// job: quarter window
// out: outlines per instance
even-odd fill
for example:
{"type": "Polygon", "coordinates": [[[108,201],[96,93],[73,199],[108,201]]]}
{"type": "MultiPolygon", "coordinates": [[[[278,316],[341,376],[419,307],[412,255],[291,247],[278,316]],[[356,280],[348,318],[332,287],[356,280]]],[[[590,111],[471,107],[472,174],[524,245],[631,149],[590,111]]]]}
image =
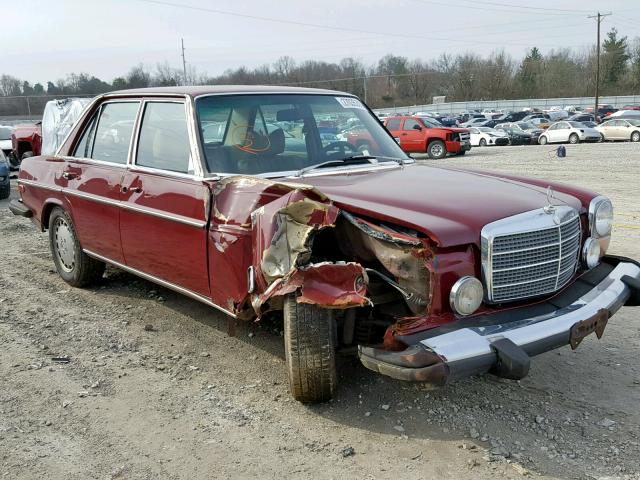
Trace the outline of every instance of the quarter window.
{"type": "MultiPolygon", "coordinates": [[[[154,102],[148,102],[145,107],[139,136],[136,165],[181,173],[194,173],[190,160],[190,149],[184,103],[154,102]]],[[[216,129],[212,127],[211,134],[215,136],[219,135],[216,129]]]]}
{"type": "Polygon", "coordinates": [[[93,128],[87,130],[87,139],[83,139],[79,145],[80,148],[84,143],[85,157],[118,164],[126,164],[133,127],[139,106],[139,102],[126,102],[121,103],[106,103],[102,107],[94,134],[90,133],[93,128]]]}

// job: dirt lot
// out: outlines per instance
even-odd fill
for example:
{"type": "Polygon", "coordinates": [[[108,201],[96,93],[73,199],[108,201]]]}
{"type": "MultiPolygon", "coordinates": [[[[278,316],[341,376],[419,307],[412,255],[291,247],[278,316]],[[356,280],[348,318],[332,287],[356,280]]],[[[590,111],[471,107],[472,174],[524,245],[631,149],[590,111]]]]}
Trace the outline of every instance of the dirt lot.
{"type": "MultiPolygon", "coordinates": [[[[334,402],[309,408],[288,399],[280,325],[239,325],[236,338],[227,337],[227,318],[206,306],[111,268],[100,287],[88,290],[71,289],[54,272],[45,235],[38,234],[29,221],[12,217],[2,200],[0,210],[0,477],[14,479],[97,479],[304,478],[445,478],[466,479],[538,477],[561,478],[640,478],[640,311],[624,307],[611,321],[601,342],[589,336],[575,352],[567,347],[535,358],[530,375],[520,382],[500,380],[490,376],[474,377],[437,391],[375,375],[348,357],[340,362],[340,388],[334,402]],[[68,364],[55,360],[67,356],[68,364]]],[[[549,155],[553,147],[513,147],[474,149],[463,158],[447,159],[441,163],[505,171],[580,184],[611,196],[617,211],[611,252],[640,258],[640,146],[633,144],[568,145],[568,157],[562,161],[549,155]]]]}

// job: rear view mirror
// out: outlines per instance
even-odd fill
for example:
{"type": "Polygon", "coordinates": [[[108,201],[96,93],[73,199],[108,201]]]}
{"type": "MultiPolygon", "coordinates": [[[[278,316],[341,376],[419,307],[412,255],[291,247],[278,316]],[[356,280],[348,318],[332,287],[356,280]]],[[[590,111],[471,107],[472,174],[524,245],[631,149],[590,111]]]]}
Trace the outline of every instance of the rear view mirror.
{"type": "Polygon", "coordinates": [[[304,119],[298,109],[292,108],[294,109],[279,110],[276,115],[276,120],[279,122],[294,121],[298,121],[304,119]]]}
{"type": "Polygon", "coordinates": [[[422,129],[422,127],[420,125],[416,124],[411,127],[415,130],[421,131],[422,129]]]}

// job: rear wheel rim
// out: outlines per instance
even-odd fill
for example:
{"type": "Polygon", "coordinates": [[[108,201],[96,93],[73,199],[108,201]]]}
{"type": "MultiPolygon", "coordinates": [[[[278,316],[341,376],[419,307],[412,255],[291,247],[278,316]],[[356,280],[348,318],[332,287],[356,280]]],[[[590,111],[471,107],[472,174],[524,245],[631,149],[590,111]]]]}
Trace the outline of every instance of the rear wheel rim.
{"type": "Polygon", "coordinates": [[[64,271],[69,273],[72,272],[75,266],[75,239],[71,227],[64,218],[58,217],[54,223],[54,241],[55,253],[59,261],[60,266],[64,271]]]}
{"type": "Polygon", "coordinates": [[[631,140],[634,142],[636,142],[640,141],[640,133],[636,132],[634,132],[631,137],[631,140]]]}

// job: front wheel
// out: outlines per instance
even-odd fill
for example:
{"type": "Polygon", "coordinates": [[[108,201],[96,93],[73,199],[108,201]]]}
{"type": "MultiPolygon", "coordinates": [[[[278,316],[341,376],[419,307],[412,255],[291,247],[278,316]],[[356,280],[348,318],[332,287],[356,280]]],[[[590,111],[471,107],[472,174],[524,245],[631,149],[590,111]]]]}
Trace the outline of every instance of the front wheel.
{"type": "Polygon", "coordinates": [[[447,152],[446,147],[443,141],[439,140],[434,140],[429,144],[427,148],[427,152],[429,157],[435,159],[440,159],[445,157],[447,152]]]}
{"type": "Polygon", "coordinates": [[[580,140],[577,134],[574,133],[569,136],[569,143],[572,144],[578,144],[580,140]]]}
{"type": "Polygon", "coordinates": [[[546,136],[540,136],[538,142],[541,145],[546,145],[548,142],[548,140],[546,136]]]}
{"type": "Polygon", "coordinates": [[[640,132],[636,131],[632,133],[630,138],[631,140],[631,142],[640,142],[640,132]]]}
{"type": "Polygon", "coordinates": [[[284,334],[286,363],[291,393],[296,400],[305,403],[315,403],[327,401],[333,397],[337,383],[337,377],[335,357],[336,345],[336,328],[334,316],[331,310],[321,308],[315,305],[297,303],[295,295],[290,295],[285,298],[284,307],[284,334]]]}
{"type": "Polygon", "coordinates": [[[479,146],[481,147],[485,147],[487,146],[487,142],[486,139],[482,138],[481,138],[479,142],[479,146]]]}
{"type": "Polygon", "coordinates": [[[51,213],[49,220],[49,235],[50,247],[56,269],[64,281],[75,287],[84,287],[96,282],[102,277],[105,269],[105,264],[88,256],[82,249],[76,235],[72,220],[68,213],[60,207],[55,207],[51,213]]]}

